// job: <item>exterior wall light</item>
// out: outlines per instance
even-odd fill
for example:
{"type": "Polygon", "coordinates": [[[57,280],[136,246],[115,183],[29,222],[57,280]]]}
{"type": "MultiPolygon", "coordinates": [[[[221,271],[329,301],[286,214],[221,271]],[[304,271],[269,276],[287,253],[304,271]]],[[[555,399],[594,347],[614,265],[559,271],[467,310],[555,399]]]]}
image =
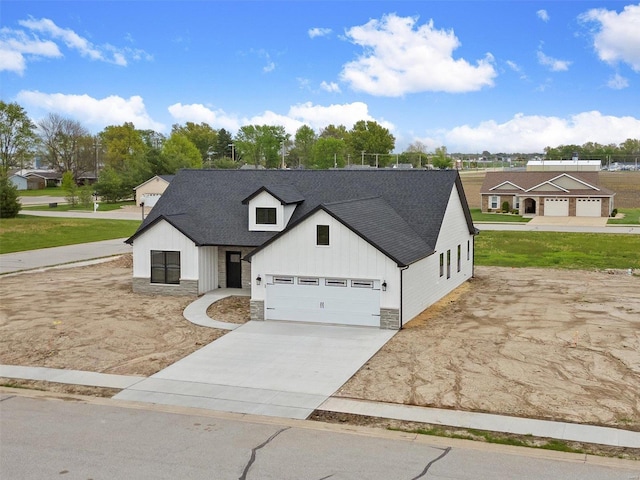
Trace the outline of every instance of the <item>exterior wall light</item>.
{"type": "Polygon", "coordinates": [[[381,283],[382,291],[386,291],[387,289],[387,285],[386,281],[383,281],[382,285],[381,283]]]}
{"type": "Polygon", "coordinates": [[[262,279],[260,275],[259,273],[256,279],[256,284],[259,285],[261,284],[262,279]]]}

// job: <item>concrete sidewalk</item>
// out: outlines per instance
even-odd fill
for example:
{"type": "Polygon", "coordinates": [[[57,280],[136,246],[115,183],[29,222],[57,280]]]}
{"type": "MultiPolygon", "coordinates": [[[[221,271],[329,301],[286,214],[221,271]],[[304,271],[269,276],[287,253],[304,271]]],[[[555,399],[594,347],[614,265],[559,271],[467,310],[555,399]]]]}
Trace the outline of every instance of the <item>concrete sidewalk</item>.
{"type": "Polygon", "coordinates": [[[0,255],[0,275],[5,274],[30,270],[34,270],[66,264],[72,264],[89,260],[124,254],[132,252],[132,247],[124,242],[126,238],[115,239],[88,243],[19,252],[0,255]]]}
{"type": "MultiPolygon", "coordinates": [[[[523,418],[471,412],[401,405],[335,397],[330,397],[317,408],[322,411],[345,413],[447,426],[516,434],[629,448],[640,448],[640,433],[626,430],[588,425],[523,418]]],[[[0,365],[0,377],[15,379],[38,380],[69,384],[115,388],[131,388],[143,381],[144,377],[115,375],[69,370],[51,369],[40,367],[27,367],[0,365]]],[[[174,386],[178,392],[175,396],[179,398],[189,391],[189,382],[177,382],[174,386]]],[[[201,404],[197,408],[209,408],[201,404]]]]}
{"type": "Polygon", "coordinates": [[[183,313],[184,318],[193,323],[200,326],[229,330],[233,330],[241,326],[241,324],[237,324],[215,320],[210,318],[207,314],[207,310],[209,306],[217,301],[230,296],[251,296],[250,289],[217,289],[206,293],[190,304],[186,307],[183,313]]]}

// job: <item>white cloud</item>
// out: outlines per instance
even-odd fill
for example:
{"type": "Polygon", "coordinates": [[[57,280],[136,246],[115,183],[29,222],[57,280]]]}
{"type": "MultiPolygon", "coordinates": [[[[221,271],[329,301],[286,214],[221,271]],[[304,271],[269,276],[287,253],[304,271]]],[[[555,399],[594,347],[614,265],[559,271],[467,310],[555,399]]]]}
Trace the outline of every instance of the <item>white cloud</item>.
{"type": "Polygon", "coordinates": [[[308,30],[308,33],[309,37],[313,39],[313,38],[327,36],[331,34],[332,30],[328,28],[321,28],[315,27],[317,28],[312,28],[308,30]]]}
{"type": "Polygon", "coordinates": [[[541,9],[536,12],[537,17],[542,20],[542,21],[547,22],[551,19],[550,18],[547,11],[543,9],[541,9]]]}
{"type": "Polygon", "coordinates": [[[183,123],[188,121],[195,122],[205,122],[214,128],[223,128],[235,133],[241,126],[257,124],[276,125],[284,126],[286,131],[293,135],[298,128],[305,124],[317,130],[331,124],[338,125],[342,124],[350,129],[358,120],[373,120],[391,131],[395,129],[394,125],[381,119],[375,119],[369,114],[367,104],[360,102],[355,102],[348,104],[334,104],[327,106],[315,105],[310,102],[291,106],[287,113],[277,113],[269,110],[251,117],[246,117],[239,120],[235,117],[231,116],[220,110],[215,111],[201,104],[184,105],[176,104],[169,107],[169,111],[176,121],[183,123]]]}
{"type": "Polygon", "coordinates": [[[339,93],[342,91],[341,90],[338,84],[334,82],[330,82],[322,81],[320,85],[321,89],[331,93],[339,93]]]}
{"type": "Polygon", "coordinates": [[[20,74],[22,74],[26,68],[26,60],[25,55],[34,58],[42,57],[51,58],[61,57],[62,55],[58,47],[54,42],[30,37],[26,35],[23,31],[6,28],[0,29],[0,71],[11,71],[20,74]]]}
{"type": "Polygon", "coordinates": [[[597,111],[589,111],[570,116],[566,118],[532,115],[516,114],[512,119],[500,124],[493,120],[482,122],[476,126],[463,125],[447,130],[428,132],[426,137],[418,139],[429,145],[446,145],[449,151],[471,153],[486,150],[493,152],[526,152],[530,153],[543,152],[545,147],[572,144],[582,145],[587,142],[597,142],[603,144],[620,143],[629,138],[636,138],[640,127],[640,119],[633,117],[620,117],[604,115],[597,111]]]}
{"type": "Polygon", "coordinates": [[[384,16],[381,20],[371,20],[364,25],[353,27],[347,30],[346,37],[355,44],[363,47],[364,53],[361,57],[344,65],[340,78],[356,90],[379,96],[400,96],[410,93],[429,91],[458,92],[477,91],[484,87],[493,85],[493,79],[497,74],[493,66],[493,56],[488,54],[474,65],[463,59],[453,59],[452,52],[461,45],[452,30],[436,30],[432,20],[427,24],[417,25],[417,18],[409,17],[401,17],[392,14],[384,16]]]}
{"type": "Polygon", "coordinates": [[[17,22],[22,26],[32,31],[48,35],[54,39],[60,39],[65,43],[68,48],[75,49],[79,51],[81,55],[86,56],[94,60],[104,60],[102,53],[98,50],[87,40],[69,29],[64,29],[57,26],[52,20],[43,18],[38,20],[31,18],[28,20],[22,20],[17,22]]]}
{"type": "Polygon", "coordinates": [[[44,18],[40,19],[29,18],[18,22],[27,31],[5,28],[0,29],[0,70],[10,71],[21,74],[25,71],[28,62],[42,58],[58,58],[63,56],[60,48],[62,44],[69,49],[77,51],[83,56],[95,61],[102,61],[122,66],[126,66],[130,60],[149,60],[153,58],[143,50],[128,47],[120,48],[108,44],[101,46],[95,46],[90,41],[71,30],[59,27],[52,20],[44,18]]]}
{"type": "Polygon", "coordinates": [[[237,131],[241,124],[237,118],[227,114],[222,110],[213,110],[206,106],[201,104],[196,104],[184,105],[179,102],[168,107],[168,110],[174,119],[180,123],[192,122],[197,123],[206,123],[215,128],[224,128],[225,130],[234,132],[237,131]]]}
{"type": "Polygon", "coordinates": [[[607,87],[617,90],[623,89],[628,87],[629,85],[628,79],[616,73],[615,75],[611,77],[607,83],[607,87]]]}
{"type": "Polygon", "coordinates": [[[120,125],[126,122],[132,122],[138,129],[150,129],[161,132],[166,130],[166,126],[152,120],[146,110],[142,97],[138,96],[133,96],[127,99],[114,95],[102,99],[98,99],[85,95],[48,94],[37,91],[20,91],[16,99],[30,111],[38,111],[44,113],[56,113],[76,119],[82,123],[100,130],[108,125],[120,125]]]}
{"type": "Polygon", "coordinates": [[[538,62],[542,65],[548,67],[552,71],[556,72],[561,71],[567,71],[572,62],[571,61],[563,60],[556,59],[545,54],[544,54],[540,48],[537,52],[538,62]]]}
{"type": "Polygon", "coordinates": [[[592,9],[580,15],[579,19],[585,23],[596,23],[599,25],[594,32],[593,41],[594,48],[601,60],[613,64],[620,61],[628,64],[635,72],[640,72],[640,5],[626,5],[621,13],[604,9],[592,9]]]}

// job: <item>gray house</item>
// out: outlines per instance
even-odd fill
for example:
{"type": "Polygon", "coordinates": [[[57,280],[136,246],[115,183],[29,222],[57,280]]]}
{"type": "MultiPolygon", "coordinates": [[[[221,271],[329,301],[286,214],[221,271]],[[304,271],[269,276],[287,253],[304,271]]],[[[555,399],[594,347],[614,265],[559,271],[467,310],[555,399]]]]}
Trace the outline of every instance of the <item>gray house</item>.
{"type": "Polygon", "coordinates": [[[397,329],[472,276],[475,230],[457,171],[389,170],[356,171],[350,170],[315,171],[185,170],[178,173],[151,212],[128,242],[133,245],[133,287],[135,291],[156,294],[200,294],[218,288],[243,288],[251,290],[251,315],[253,320],[276,320],[371,326],[397,329]]]}

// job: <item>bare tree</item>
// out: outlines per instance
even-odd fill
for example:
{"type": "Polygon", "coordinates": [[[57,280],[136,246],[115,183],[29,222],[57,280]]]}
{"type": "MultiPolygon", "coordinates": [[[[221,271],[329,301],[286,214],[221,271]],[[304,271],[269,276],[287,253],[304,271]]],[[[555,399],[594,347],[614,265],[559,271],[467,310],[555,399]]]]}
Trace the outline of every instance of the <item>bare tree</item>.
{"type": "Polygon", "coordinates": [[[44,151],[45,156],[50,167],[62,173],[69,171],[77,182],[78,177],[92,169],[92,156],[90,150],[93,144],[88,130],[77,121],[52,113],[39,122],[38,129],[44,151]]]}

